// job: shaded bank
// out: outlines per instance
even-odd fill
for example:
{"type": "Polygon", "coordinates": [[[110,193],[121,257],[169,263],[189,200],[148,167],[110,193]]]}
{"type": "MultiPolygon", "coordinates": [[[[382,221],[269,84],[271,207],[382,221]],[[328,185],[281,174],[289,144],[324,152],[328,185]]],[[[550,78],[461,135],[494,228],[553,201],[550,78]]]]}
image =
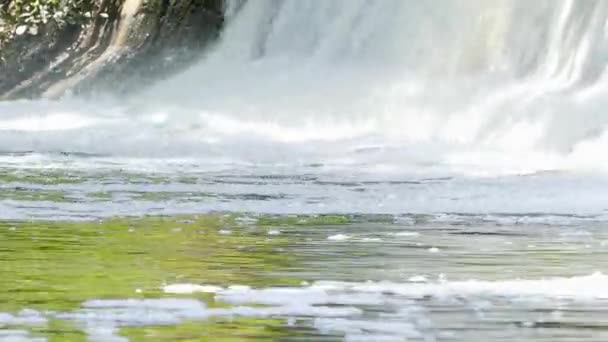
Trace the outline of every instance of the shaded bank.
{"type": "Polygon", "coordinates": [[[91,0],[82,8],[91,9],[72,20],[53,20],[54,16],[42,23],[35,24],[9,21],[10,15],[4,12],[4,38],[0,37],[0,99],[7,99],[39,96],[53,98],[61,96],[67,92],[86,93],[105,90],[111,87],[113,91],[130,92],[140,84],[174,72],[200,56],[205,46],[216,38],[223,23],[224,0],[91,0]]]}

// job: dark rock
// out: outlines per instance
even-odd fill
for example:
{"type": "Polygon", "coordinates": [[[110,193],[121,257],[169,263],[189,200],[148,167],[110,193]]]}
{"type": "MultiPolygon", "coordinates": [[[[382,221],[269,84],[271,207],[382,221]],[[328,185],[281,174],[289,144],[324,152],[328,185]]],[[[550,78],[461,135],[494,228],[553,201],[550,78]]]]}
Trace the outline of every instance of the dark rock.
{"type": "Polygon", "coordinates": [[[122,94],[142,88],[136,85],[147,84],[187,66],[201,56],[207,46],[216,39],[223,24],[223,0],[96,0],[96,10],[89,22],[82,25],[71,24],[63,25],[52,23],[42,27],[38,35],[17,35],[0,48],[0,99],[47,97],[52,98],[60,97],[68,91],[84,95],[118,92],[122,94]]]}

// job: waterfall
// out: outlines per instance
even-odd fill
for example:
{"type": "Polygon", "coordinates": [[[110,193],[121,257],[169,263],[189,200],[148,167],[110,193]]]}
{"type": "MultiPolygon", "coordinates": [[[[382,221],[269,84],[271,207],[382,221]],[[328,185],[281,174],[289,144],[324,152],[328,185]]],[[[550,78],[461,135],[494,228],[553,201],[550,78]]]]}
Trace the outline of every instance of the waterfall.
{"type": "MultiPolygon", "coordinates": [[[[36,134],[35,145],[28,134],[6,138],[12,144],[37,150],[64,149],[67,143],[72,150],[113,154],[161,155],[169,154],[226,156],[247,160],[282,161],[286,158],[337,160],[359,160],[358,151],[384,151],[375,157],[366,156],[364,163],[377,164],[399,162],[401,167],[421,164],[448,165],[474,171],[491,164],[492,170],[608,169],[608,162],[602,157],[608,144],[607,85],[606,75],[608,2],[600,0],[447,0],[442,2],[414,0],[257,0],[253,1],[231,0],[226,3],[226,24],[220,37],[201,60],[186,71],[150,86],[118,108],[69,109],[83,128],[72,128],[64,140],[62,133],[36,134]]],[[[23,115],[12,107],[4,112],[14,112],[22,126],[23,115]]],[[[6,120],[0,127],[16,128],[14,121],[6,120]]]]}
{"type": "Polygon", "coordinates": [[[540,148],[567,154],[586,140],[600,136],[608,119],[601,116],[597,108],[603,100],[601,95],[581,102],[580,96],[602,86],[605,64],[607,3],[603,1],[454,0],[441,2],[410,0],[340,0],[323,2],[300,0],[261,0],[228,2],[233,13],[219,43],[197,66],[153,89],[149,94],[165,103],[174,101],[204,111],[210,124],[238,121],[252,127],[258,125],[272,126],[293,138],[338,139],[366,134],[379,135],[407,142],[455,143],[506,150],[540,148]]]}

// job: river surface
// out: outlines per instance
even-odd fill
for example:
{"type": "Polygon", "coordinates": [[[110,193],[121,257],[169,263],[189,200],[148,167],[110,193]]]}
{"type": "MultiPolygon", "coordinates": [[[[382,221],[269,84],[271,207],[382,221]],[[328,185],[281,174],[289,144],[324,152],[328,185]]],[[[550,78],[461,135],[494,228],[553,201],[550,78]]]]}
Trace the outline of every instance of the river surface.
{"type": "Polygon", "coordinates": [[[601,178],[583,178],[564,173],[478,178],[451,176],[432,178],[394,174],[348,174],[326,165],[261,167],[224,165],[202,172],[203,166],[180,161],[158,161],[154,173],[143,169],[154,160],[122,160],[70,154],[12,154],[3,156],[6,164],[2,171],[1,269],[4,279],[0,288],[0,339],[8,341],[92,341],[257,340],[306,341],[604,341],[607,337],[608,277],[602,274],[608,265],[608,239],[601,178]],[[595,194],[598,202],[593,204],[586,194],[595,194]],[[526,208],[538,208],[533,212],[521,212],[526,208]],[[581,203],[572,202],[579,195],[581,203]]]}

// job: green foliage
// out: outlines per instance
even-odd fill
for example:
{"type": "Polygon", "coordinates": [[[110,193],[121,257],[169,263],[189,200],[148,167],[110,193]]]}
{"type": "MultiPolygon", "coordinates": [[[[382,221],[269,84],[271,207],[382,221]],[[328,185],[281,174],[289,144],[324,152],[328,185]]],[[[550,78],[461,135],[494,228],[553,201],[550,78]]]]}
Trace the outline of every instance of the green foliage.
{"type": "Polygon", "coordinates": [[[54,23],[60,26],[67,24],[76,24],[84,22],[92,16],[92,12],[95,6],[94,0],[8,0],[0,4],[0,43],[4,40],[11,38],[17,35],[29,34],[34,35],[38,34],[40,27],[49,23],[54,23]]]}

